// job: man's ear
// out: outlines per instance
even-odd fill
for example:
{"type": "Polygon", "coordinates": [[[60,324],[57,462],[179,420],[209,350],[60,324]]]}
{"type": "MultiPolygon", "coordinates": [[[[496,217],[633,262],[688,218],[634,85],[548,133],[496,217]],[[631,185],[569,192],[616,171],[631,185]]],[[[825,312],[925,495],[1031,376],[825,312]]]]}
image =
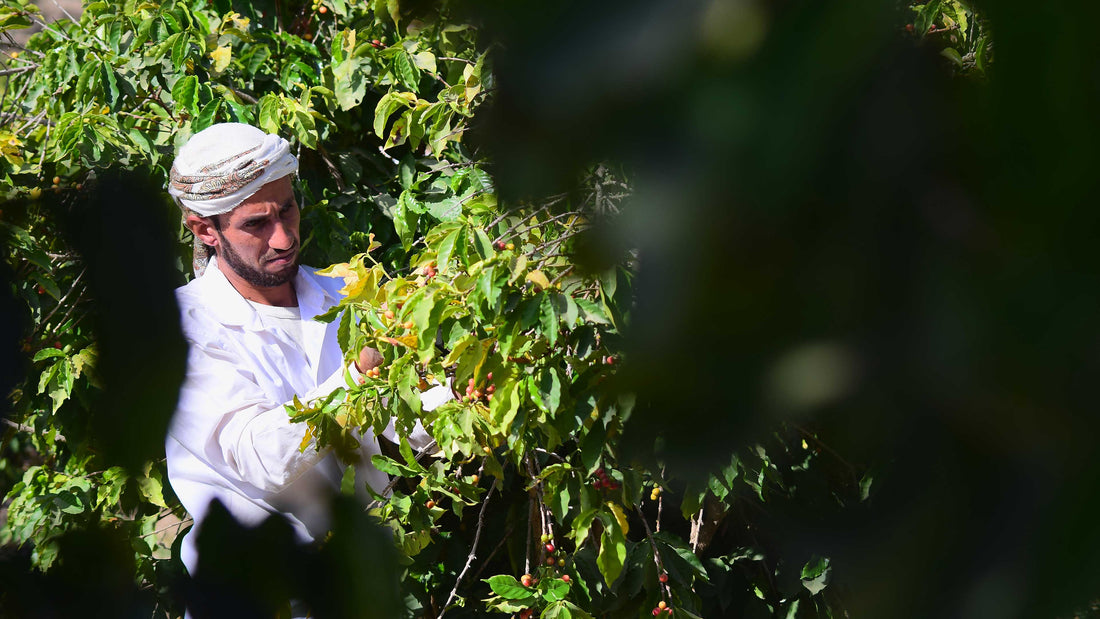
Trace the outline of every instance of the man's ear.
{"type": "Polygon", "coordinates": [[[218,247],[218,236],[211,217],[202,217],[193,213],[186,214],[185,224],[200,241],[207,246],[218,247]]]}

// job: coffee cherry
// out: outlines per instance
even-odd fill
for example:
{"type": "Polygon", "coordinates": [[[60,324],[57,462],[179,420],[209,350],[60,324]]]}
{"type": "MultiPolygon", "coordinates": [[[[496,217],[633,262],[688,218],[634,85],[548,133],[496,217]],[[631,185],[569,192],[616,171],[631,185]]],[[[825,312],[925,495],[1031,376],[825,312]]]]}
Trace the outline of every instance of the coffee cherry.
{"type": "Polygon", "coordinates": [[[530,574],[526,574],[521,577],[520,581],[523,586],[528,587],[532,586],[532,577],[530,574]]]}
{"type": "Polygon", "coordinates": [[[374,39],[371,41],[371,45],[376,48],[382,47],[381,46],[381,41],[378,39],[374,39]]]}
{"type": "Polygon", "coordinates": [[[324,6],[322,5],[317,9],[318,13],[323,15],[323,14],[327,13],[328,9],[324,6]]]}
{"type": "Polygon", "coordinates": [[[62,343],[59,341],[58,341],[54,343],[54,348],[57,349],[61,349],[62,347],[62,343]]]}
{"type": "Polygon", "coordinates": [[[509,250],[514,250],[515,247],[513,243],[507,243],[506,245],[506,249],[509,250]]]}
{"type": "Polygon", "coordinates": [[[59,185],[61,181],[60,177],[56,176],[52,178],[52,184],[56,186],[57,185],[59,185]]]}
{"type": "Polygon", "coordinates": [[[478,484],[479,480],[479,476],[477,474],[473,474],[475,475],[470,476],[469,482],[474,485],[478,484]]]}
{"type": "Polygon", "coordinates": [[[435,504],[434,500],[428,500],[425,505],[428,509],[430,509],[434,508],[436,504],[435,504]]]}
{"type": "Polygon", "coordinates": [[[568,574],[564,574],[561,578],[562,581],[568,583],[571,581],[570,577],[568,574]]]}
{"type": "Polygon", "coordinates": [[[662,610],[664,610],[667,606],[666,602],[662,601],[661,600],[658,604],[658,608],[662,610]]]}
{"type": "Polygon", "coordinates": [[[652,611],[652,615],[654,616],[658,616],[661,612],[662,611],[658,608],[654,608],[652,611]]]}
{"type": "Polygon", "coordinates": [[[545,533],[540,536],[540,540],[542,543],[546,543],[550,541],[551,539],[550,535],[549,535],[545,533]]]}
{"type": "Polygon", "coordinates": [[[547,553],[553,553],[555,549],[555,546],[551,543],[546,543],[545,545],[545,549],[547,553]]]}
{"type": "Polygon", "coordinates": [[[497,241],[494,245],[495,249],[499,251],[503,251],[504,250],[506,246],[504,242],[502,241],[497,241]]]}
{"type": "Polygon", "coordinates": [[[667,573],[661,573],[659,576],[659,582],[663,584],[668,582],[669,578],[667,573]]]}
{"type": "Polygon", "coordinates": [[[386,310],[383,314],[384,318],[387,320],[393,320],[395,316],[394,312],[390,310],[386,310]]]}
{"type": "Polygon", "coordinates": [[[409,330],[413,329],[415,327],[415,323],[412,321],[408,321],[402,324],[404,329],[409,330]]]}
{"type": "Polygon", "coordinates": [[[488,381],[492,381],[493,377],[493,373],[491,372],[489,372],[486,377],[486,378],[488,381]]]}
{"type": "Polygon", "coordinates": [[[554,558],[550,557],[546,559],[546,565],[550,566],[554,566],[555,562],[554,558]]]}
{"type": "Polygon", "coordinates": [[[603,486],[603,481],[599,479],[598,479],[593,482],[593,488],[597,490],[601,490],[603,486]]]}

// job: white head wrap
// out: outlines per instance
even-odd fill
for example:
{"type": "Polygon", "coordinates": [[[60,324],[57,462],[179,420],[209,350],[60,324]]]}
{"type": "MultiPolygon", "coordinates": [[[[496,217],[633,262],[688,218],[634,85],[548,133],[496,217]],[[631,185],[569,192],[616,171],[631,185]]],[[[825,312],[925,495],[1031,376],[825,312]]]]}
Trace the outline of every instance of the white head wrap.
{"type": "Polygon", "coordinates": [[[298,170],[298,161],[289,151],[289,143],[277,135],[266,134],[258,128],[239,123],[220,123],[194,134],[180,150],[172,167],[168,191],[181,205],[205,217],[229,212],[268,183],[294,173],[298,170]]]}

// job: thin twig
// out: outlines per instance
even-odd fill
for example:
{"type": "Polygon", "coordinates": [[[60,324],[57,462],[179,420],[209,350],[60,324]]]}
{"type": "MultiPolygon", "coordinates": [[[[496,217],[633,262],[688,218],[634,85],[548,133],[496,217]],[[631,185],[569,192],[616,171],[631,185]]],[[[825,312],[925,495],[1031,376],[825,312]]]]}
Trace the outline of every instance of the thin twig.
{"type": "Polygon", "coordinates": [[[445,613],[457,593],[457,590],[465,574],[471,566],[473,561],[476,557],[476,552],[479,541],[484,525],[486,509],[489,503],[489,500],[497,484],[495,479],[485,497],[479,514],[477,527],[471,549],[464,566],[456,579],[455,584],[436,619],[440,619],[445,613]]]}
{"type": "Polygon", "coordinates": [[[570,211],[553,217],[544,221],[539,222],[517,230],[516,229],[515,234],[522,234],[522,233],[533,229],[542,227],[555,221],[571,216],[583,214],[579,211],[570,211]]]}
{"type": "Polygon", "coordinates": [[[4,76],[22,73],[33,70],[40,66],[36,63],[30,64],[15,68],[0,70],[0,76],[4,76]]]}
{"type": "MultiPolygon", "coordinates": [[[[398,482],[403,478],[399,476],[395,476],[383,490],[380,494],[384,497],[390,494],[398,482]]],[[[436,441],[433,440],[416,454],[415,459],[417,461],[431,450],[435,449],[436,445],[436,441]]],[[[366,511],[381,506],[382,502],[379,500],[372,500],[366,507],[366,511]]]]}
{"type": "MultiPolygon", "coordinates": [[[[653,533],[639,503],[635,507],[645,530],[646,537],[650,544],[653,552],[654,563],[657,569],[658,575],[664,574],[665,570],[663,564],[659,551],[653,538],[653,533]]],[[[667,600],[671,600],[671,592],[668,584],[659,582],[662,592],[663,597],[667,600]]]]}
{"type": "Polygon", "coordinates": [[[226,86],[229,90],[249,104],[255,104],[259,101],[254,97],[245,92],[235,88],[231,86],[226,86]]]}
{"type": "Polygon", "coordinates": [[[79,21],[72,16],[57,0],[53,0],[53,2],[57,8],[61,10],[73,23],[79,25],[79,21]]]}
{"type": "Polygon", "coordinates": [[[81,270],[81,271],[74,280],[70,288],[62,298],[58,300],[57,304],[53,309],[39,324],[40,327],[46,325],[51,318],[77,289],[77,287],[86,272],[86,268],[81,270]]]}
{"type": "Polygon", "coordinates": [[[187,518],[187,519],[176,522],[161,529],[144,534],[139,536],[139,538],[142,538],[161,533],[173,528],[181,528],[184,526],[193,522],[191,518],[187,518]]]}
{"type": "Polygon", "coordinates": [[[529,214],[522,216],[518,222],[494,239],[494,244],[511,235],[518,227],[531,218],[534,217],[543,211],[549,208],[553,204],[546,204],[529,214]]]}
{"type": "Polygon", "coordinates": [[[485,559],[479,568],[472,577],[472,581],[477,581],[481,573],[491,560],[502,547],[509,538],[515,527],[514,523],[511,523],[506,530],[500,541],[489,555],[485,559]]]}
{"type": "Polygon", "coordinates": [[[466,63],[471,65],[476,64],[475,62],[470,60],[461,58],[453,57],[436,57],[440,60],[457,61],[466,63]]]}
{"type": "Polygon", "coordinates": [[[567,275],[571,273],[574,269],[573,264],[563,271],[550,282],[550,287],[552,288],[562,279],[567,275]]]}
{"type": "MultiPolygon", "coordinates": [[[[5,424],[22,432],[30,434],[37,434],[37,430],[31,426],[25,424],[19,423],[6,419],[1,420],[5,424]]],[[[54,439],[55,441],[66,442],[66,438],[58,432],[55,432],[54,439]]]]}

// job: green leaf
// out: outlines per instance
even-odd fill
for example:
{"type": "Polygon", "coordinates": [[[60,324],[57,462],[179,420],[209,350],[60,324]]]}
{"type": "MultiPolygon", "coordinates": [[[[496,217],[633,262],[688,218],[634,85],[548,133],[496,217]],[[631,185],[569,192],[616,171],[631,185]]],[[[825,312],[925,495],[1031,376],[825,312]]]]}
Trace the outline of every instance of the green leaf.
{"type": "Polygon", "coordinates": [[[196,132],[200,131],[214,124],[216,120],[218,111],[219,111],[224,100],[218,99],[211,99],[202,109],[196,118],[192,123],[192,130],[196,132]]]}
{"type": "Polygon", "coordinates": [[[596,515],[600,510],[597,508],[590,508],[580,513],[572,522],[575,543],[578,548],[586,541],[592,524],[596,515]]]}
{"type": "Polygon", "coordinates": [[[410,108],[416,103],[417,97],[414,93],[406,92],[389,92],[382,97],[376,105],[373,128],[376,135],[380,138],[385,138],[385,128],[391,115],[398,109],[402,107],[410,108]]]}
{"type": "Polygon", "coordinates": [[[548,601],[557,601],[562,600],[568,595],[569,589],[569,584],[563,581],[559,578],[553,578],[547,586],[543,598],[548,601]]]}
{"type": "Polygon", "coordinates": [[[86,508],[82,500],[76,495],[68,491],[63,491],[53,496],[54,504],[63,512],[69,514],[79,514],[84,512],[86,508]]]}
{"type": "Polygon", "coordinates": [[[172,89],[172,96],[176,108],[176,112],[187,111],[192,115],[196,115],[197,111],[197,100],[199,84],[197,76],[189,75],[178,80],[172,89]]]}
{"type": "Polygon", "coordinates": [[[168,507],[163,496],[163,485],[160,475],[159,470],[152,467],[151,463],[145,466],[145,474],[137,479],[139,491],[145,499],[156,506],[164,508],[168,507]]]}
{"type": "Polygon", "coordinates": [[[617,523],[617,520],[612,519],[609,526],[605,526],[601,539],[601,544],[597,559],[597,566],[607,585],[611,586],[621,573],[624,565],[627,550],[623,534],[617,523]]]}
{"type": "Polygon", "coordinates": [[[563,600],[552,604],[547,607],[540,616],[543,619],[570,619],[573,617],[569,607],[563,600]]]}
{"type": "Polygon", "coordinates": [[[803,567],[801,573],[801,580],[804,587],[813,595],[815,595],[826,588],[831,569],[829,559],[825,557],[821,557],[814,555],[803,567]]]}
{"type": "Polygon", "coordinates": [[[353,57],[333,65],[332,71],[334,92],[337,103],[341,110],[349,110],[359,105],[364,99],[367,89],[368,64],[363,58],[353,57]]]}
{"type": "Polygon", "coordinates": [[[555,346],[557,341],[559,325],[558,317],[555,305],[550,294],[544,294],[539,309],[539,321],[542,331],[542,335],[546,337],[550,346],[555,346]]]}
{"type": "Polygon", "coordinates": [[[402,51],[395,56],[394,61],[394,70],[397,77],[404,86],[410,90],[414,91],[418,90],[418,85],[420,77],[420,71],[416,66],[410,55],[406,52],[402,51]]]}
{"type": "Polygon", "coordinates": [[[508,600],[519,601],[533,600],[534,596],[531,589],[525,587],[515,578],[509,575],[497,575],[483,580],[487,582],[494,593],[508,600]]]}
{"type": "Polygon", "coordinates": [[[348,496],[353,496],[355,493],[355,476],[356,466],[347,466],[344,471],[341,481],[340,490],[341,494],[348,496]]]}
{"type": "Polygon", "coordinates": [[[65,353],[62,350],[54,348],[44,348],[35,353],[33,360],[35,362],[50,358],[62,357],[65,353]]]}
{"type": "Polygon", "coordinates": [[[119,98],[119,90],[115,72],[113,68],[105,61],[101,61],[101,75],[100,79],[103,90],[103,96],[108,106],[114,108],[118,102],[119,98]]]}
{"type": "Polygon", "coordinates": [[[931,0],[921,8],[914,22],[914,28],[917,34],[923,37],[927,34],[929,29],[941,13],[943,0],[931,0]]]}
{"type": "Polygon", "coordinates": [[[258,122],[261,129],[268,133],[278,134],[281,127],[281,115],[282,107],[280,99],[277,95],[268,93],[261,98],[259,102],[259,107],[258,122]]]}
{"type": "Polygon", "coordinates": [[[658,543],[658,547],[670,550],[675,557],[693,571],[695,575],[702,579],[707,579],[708,576],[705,568],[699,559],[683,539],[663,531],[654,534],[654,540],[658,543]]]}

